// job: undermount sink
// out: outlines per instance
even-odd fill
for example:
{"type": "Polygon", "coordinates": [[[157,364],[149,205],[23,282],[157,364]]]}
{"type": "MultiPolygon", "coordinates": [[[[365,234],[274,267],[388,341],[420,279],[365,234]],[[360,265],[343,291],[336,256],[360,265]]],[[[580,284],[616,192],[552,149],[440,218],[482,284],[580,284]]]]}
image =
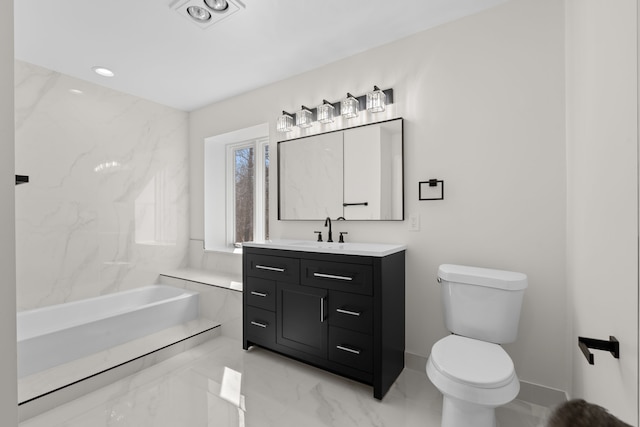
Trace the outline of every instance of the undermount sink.
{"type": "Polygon", "coordinates": [[[276,240],[265,242],[247,242],[243,244],[244,246],[255,247],[259,247],[288,250],[312,252],[331,253],[351,255],[376,256],[380,257],[389,255],[406,249],[406,245],[371,243],[355,243],[349,242],[345,243],[333,242],[322,242],[307,240],[276,240]]]}

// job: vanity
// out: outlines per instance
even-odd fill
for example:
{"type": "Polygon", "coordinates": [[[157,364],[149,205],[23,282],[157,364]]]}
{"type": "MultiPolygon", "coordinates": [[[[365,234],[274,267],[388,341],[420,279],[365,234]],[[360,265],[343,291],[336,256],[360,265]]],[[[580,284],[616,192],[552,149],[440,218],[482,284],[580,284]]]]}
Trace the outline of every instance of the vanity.
{"type": "Polygon", "coordinates": [[[373,396],[381,400],[404,368],[405,334],[405,245],[350,243],[334,243],[307,241],[283,241],[261,243],[255,242],[243,244],[243,346],[245,350],[256,345],[334,373],[373,386],[373,396]]]}

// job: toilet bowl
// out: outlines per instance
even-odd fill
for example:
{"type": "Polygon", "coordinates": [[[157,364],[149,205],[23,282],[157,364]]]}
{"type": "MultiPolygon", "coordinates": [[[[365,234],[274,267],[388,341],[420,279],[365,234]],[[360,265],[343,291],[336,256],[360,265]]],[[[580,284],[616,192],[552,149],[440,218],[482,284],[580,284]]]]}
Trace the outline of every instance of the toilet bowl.
{"type": "Polygon", "coordinates": [[[438,268],[438,281],[441,285],[446,328],[453,334],[441,339],[434,344],[426,366],[427,376],[443,395],[442,427],[495,427],[495,408],[511,401],[517,396],[520,387],[511,358],[499,344],[515,341],[524,291],[528,285],[526,274],[467,266],[444,264],[438,268]]]}
{"type": "Polygon", "coordinates": [[[513,362],[500,345],[455,335],[451,335],[440,340],[434,345],[426,366],[427,376],[443,395],[443,408],[442,427],[495,427],[495,408],[511,401],[517,396],[520,387],[514,368],[513,362]]]}

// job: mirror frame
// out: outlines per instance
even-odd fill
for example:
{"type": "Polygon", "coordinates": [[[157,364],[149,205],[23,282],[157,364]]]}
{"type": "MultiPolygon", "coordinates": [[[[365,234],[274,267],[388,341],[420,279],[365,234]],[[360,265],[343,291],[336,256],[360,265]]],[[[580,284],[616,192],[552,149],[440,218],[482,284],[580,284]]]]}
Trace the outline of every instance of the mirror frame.
{"type": "Polygon", "coordinates": [[[405,221],[405,170],[404,147],[404,120],[402,116],[396,118],[354,126],[323,132],[316,133],[299,137],[277,141],[277,176],[278,180],[277,187],[277,207],[278,211],[277,218],[280,221],[314,221],[323,220],[326,218],[316,219],[283,219],[281,215],[281,185],[282,179],[281,156],[281,143],[306,139],[317,136],[339,132],[343,132],[354,129],[396,121],[400,121],[401,142],[400,153],[401,151],[402,170],[401,185],[402,189],[401,206],[402,213],[401,218],[395,219],[346,219],[346,221],[405,221]]]}

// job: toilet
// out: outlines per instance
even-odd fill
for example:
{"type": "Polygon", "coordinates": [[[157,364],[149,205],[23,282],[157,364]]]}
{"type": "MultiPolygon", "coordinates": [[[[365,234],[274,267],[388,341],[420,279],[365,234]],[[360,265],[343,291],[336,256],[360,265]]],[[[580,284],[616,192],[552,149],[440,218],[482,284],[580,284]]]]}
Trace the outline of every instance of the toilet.
{"type": "Polygon", "coordinates": [[[507,404],[517,396],[520,386],[512,360],[500,344],[512,342],[516,339],[523,295],[528,284],[526,275],[521,273],[449,264],[439,266],[437,281],[441,284],[446,328],[453,334],[439,340],[433,345],[426,367],[427,376],[443,395],[442,427],[496,427],[495,408],[507,404]]]}

